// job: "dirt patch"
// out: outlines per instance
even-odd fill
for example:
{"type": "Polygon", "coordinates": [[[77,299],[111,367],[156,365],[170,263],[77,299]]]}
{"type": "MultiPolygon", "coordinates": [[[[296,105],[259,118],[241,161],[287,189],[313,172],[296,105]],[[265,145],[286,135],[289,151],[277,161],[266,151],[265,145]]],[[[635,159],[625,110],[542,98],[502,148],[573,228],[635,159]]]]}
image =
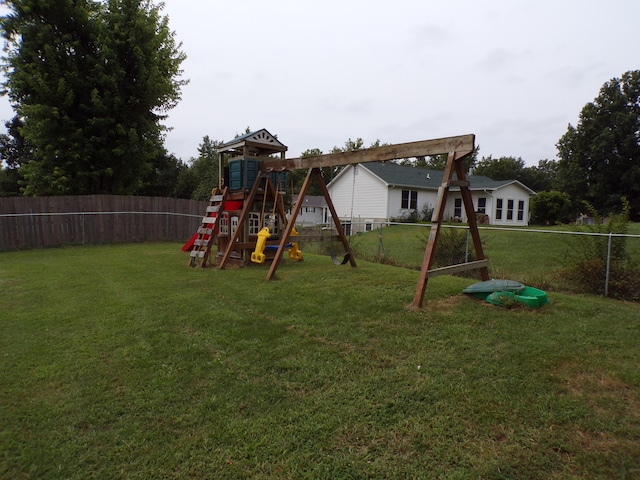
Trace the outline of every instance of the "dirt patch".
{"type": "Polygon", "coordinates": [[[459,296],[451,296],[446,298],[434,300],[429,300],[424,303],[423,308],[424,312],[444,313],[448,313],[454,311],[462,302],[466,298],[459,296]]]}

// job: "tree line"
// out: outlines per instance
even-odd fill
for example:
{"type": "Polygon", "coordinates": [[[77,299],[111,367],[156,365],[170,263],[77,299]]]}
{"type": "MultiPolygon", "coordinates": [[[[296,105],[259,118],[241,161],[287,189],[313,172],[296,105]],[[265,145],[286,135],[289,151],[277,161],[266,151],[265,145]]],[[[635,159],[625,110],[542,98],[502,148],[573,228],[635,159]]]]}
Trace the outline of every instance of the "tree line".
{"type": "MultiPolygon", "coordinates": [[[[186,56],[169,27],[169,19],[152,0],[0,0],[9,13],[0,18],[0,34],[4,40],[2,95],[7,95],[15,113],[0,138],[0,196],[96,194],[147,195],[205,199],[217,183],[218,147],[222,142],[205,135],[198,149],[198,157],[184,161],[167,152],[164,145],[167,128],[162,122],[181,99],[181,88],[189,82],[182,77],[181,65],[186,56]]],[[[531,200],[532,221],[540,224],[573,221],[580,212],[596,211],[603,215],[629,210],[632,220],[640,220],[640,70],[628,72],[603,84],[596,98],[583,107],[576,126],[570,124],[557,143],[558,159],[541,159],[536,166],[527,166],[520,157],[479,157],[479,148],[465,160],[467,169],[495,180],[517,180],[538,193],[531,200]]],[[[446,155],[400,161],[410,166],[443,169],[446,155]]],[[[362,138],[348,139],[343,145],[326,153],[365,149],[362,138]]],[[[292,172],[292,190],[297,191],[305,172],[292,172]]],[[[329,182],[340,168],[322,169],[329,182]]],[[[308,149],[301,156],[323,154],[319,149],[308,149]]],[[[382,145],[379,139],[365,148],[382,145]]]]}

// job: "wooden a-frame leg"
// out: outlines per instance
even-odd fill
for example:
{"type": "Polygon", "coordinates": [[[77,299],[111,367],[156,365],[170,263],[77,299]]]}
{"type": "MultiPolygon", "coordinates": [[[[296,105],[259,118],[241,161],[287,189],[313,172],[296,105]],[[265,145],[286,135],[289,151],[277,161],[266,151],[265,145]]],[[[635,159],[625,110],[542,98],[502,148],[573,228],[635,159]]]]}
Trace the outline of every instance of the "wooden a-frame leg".
{"type": "Polygon", "coordinates": [[[271,280],[275,274],[283,253],[288,238],[293,228],[312,178],[316,178],[331,214],[335,226],[339,237],[349,258],[349,261],[352,267],[357,267],[357,265],[349,244],[348,240],[341,225],[328,191],[326,184],[319,168],[316,167],[309,170],[298,195],[298,199],[289,219],[276,253],[269,270],[267,274],[267,281],[271,280]]]}
{"type": "Polygon", "coordinates": [[[432,224],[422,264],[419,278],[412,305],[413,308],[421,308],[423,303],[425,291],[428,281],[428,273],[435,257],[435,252],[439,236],[446,203],[449,185],[453,172],[455,157],[455,152],[450,152],[448,158],[444,173],[442,182],[438,192],[437,204],[432,217],[432,224]]]}
{"type": "Polygon", "coordinates": [[[357,267],[355,259],[348,240],[345,234],[328,191],[326,184],[319,168],[313,168],[313,175],[317,178],[319,185],[328,207],[337,232],[342,244],[349,259],[350,265],[353,267],[357,267]]]}
{"type": "Polygon", "coordinates": [[[261,182],[265,177],[258,175],[247,199],[244,201],[242,210],[238,222],[238,227],[231,237],[218,267],[220,269],[224,269],[229,258],[235,247],[236,242],[240,235],[244,226],[245,220],[253,203],[261,182]]]}
{"type": "MultiPolygon", "coordinates": [[[[478,229],[476,215],[470,190],[468,186],[464,185],[461,188],[461,194],[469,227],[469,231],[471,235],[476,254],[477,260],[486,260],[484,253],[478,229]]],[[[466,181],[466,178],[462,162],[457,160],[456,165],[456,173],[459,180],[466,181]]],[[[485,266],[480,268],[481,280],[486,281],[490,279],[488,268],[485,266]]]]}

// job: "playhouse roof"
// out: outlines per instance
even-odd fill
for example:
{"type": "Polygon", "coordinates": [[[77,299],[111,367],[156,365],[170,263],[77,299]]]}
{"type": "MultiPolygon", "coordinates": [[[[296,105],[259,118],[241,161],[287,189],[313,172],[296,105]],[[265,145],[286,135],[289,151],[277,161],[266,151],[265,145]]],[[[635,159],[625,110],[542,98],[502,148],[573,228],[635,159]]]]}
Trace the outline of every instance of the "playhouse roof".
{"type": "Polygon", "coordinates": [[[265,129],[261,129],[237,137],[230,141],[223,144],[218,147],[218,152],[221,153],[237,151],[242,152],[243,148],[246,146],[256,149],[259,154],[268,155],[274,153],[283,152],[287,151],[287,147],[278,140],[275,136],[271,134],[265,129]]]}
{"type": "MultiPolygon", "coordinates": [[[[371,162],[359,164],[368,170],[388,186],[412,188],[427,190],[436,190],[441,186],[443,178],[444,172],[439,170],[400,165],[390,162],[371,162]]],[[[518,184],[530,194],[535,194],[535,192],[516,180],[493,180],[489,177],[478,175],[467,175],[466,178],[469,181],[471,190],[496,190],[511,184],[518,184]]],[[[345,171],[350,167],[346,167],[338,176],[334,181],[345,171]]],[[[452,190],[458,189],[455,186],[452,190]]]]}

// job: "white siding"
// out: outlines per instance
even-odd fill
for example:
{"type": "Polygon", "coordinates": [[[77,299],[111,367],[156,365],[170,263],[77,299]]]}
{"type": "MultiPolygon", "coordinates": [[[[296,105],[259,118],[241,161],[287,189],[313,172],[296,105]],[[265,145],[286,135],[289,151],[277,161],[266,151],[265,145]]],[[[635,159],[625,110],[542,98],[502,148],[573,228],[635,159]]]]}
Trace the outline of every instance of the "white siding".
{"type": "Polygon", "coordinates": [[[491,208],[490,219],[491,223],[495,225],[520,225],[518,226],[528,225],[529,215],[529,194],[516,185],[509,185],[494,192],[493,193],[493,199],[491,208]],[[524,204],[523,215],[523,219],[518,219],[518,205],[521,200],[524,204]],[[502,218],[497,218],[498,200],[502,200],[502,218]],[[508,217],[509,201],[513,201],[513,209],[511,218],[508,217]]]}
{"type": "Polygon", "coordinates": [[[330,186],[329,193],[339,218],[343,220],[350,220],[353,212],[353,222],[367,219],[387,219],[387,189],[386,185],[364,168],[351,166],[347,166],[341,176],[330,186]],[[353,194],[355,186],[355,195],[353,194]]]}
{"type": "MultiPolygon", "coordinates": [[[[402,190],[412,190],[410,187],[397,187],[389,190],[389,218],[398,218],[405,217],[411,213],[411,209],[402,209],[402,190]]],[[[425,190],[417,190],[418,194],[417,199],[417,210],[419,215],[420,215],[426,203],[430,209],[434,209],[437,202],[437,191],[425,190]]],[[[416,191],[415,187],[413,191],[416,191]]]]}
{"type": "MultiPolygon", "coordinates": [[[[407,187],[390,187],[367,170],[359,166],[354,173],[354,166],[348,166],[329,187],[329,192],[339,218],[343,221],[353,220],[355,224],[367,221],[379,222],[408,215],[410,210],[402,208],[402,190],[412,190],[407,187]]],[[[491,225],[510,225],[527,226],[529,217],[529,192],[517,184],[511,184],[493,191],[471,191],[475,212],[478,207],[478,198],[482,197],[486,198],[485,212],[488,216],[491,225]],[[502,198],[502,219],[496,218],[497,200],[502,198]],[[519,201],[523,204],[522,219],[518,219],[518,211],[519,201]],[[513,202],[512,218],[508,218],[509,201],[513,202]]],[[[417,209],[420,214],[426,203],[431,209],[435,208],[437,201],[437,190],[418,190],[414,187],[418,192],[417,209]]],[[[460,198],[460,192],[450,190],[444,212],[444,221],[454,217],[455,198],[460,198]]],[[[464,205],[461,205],[461,215],[463,223],[467,221],[464,205]]]]}
{"type": "MultiPolygon", "coordinates": [[[[529,193],[517,185],[513,184],[501,188],[495,191],[485,192],[472,191],[472,197],[475,211],[477,211],[478,203],[478,198],[482,197],[486,198],[486,203],[485,212],[488,216],[490,225],[505,225],[524,226],[528,225],[529,215],[529,193]],[[497,209],[498,199],[502,199],[502,218],[497,218],[497,209]],[[522,219],[518,219],[518,210],[519,202],[523,202],[522,219]],[[512,214],[510,220],[508,217],[508,211],[509,201],[513,202],[512,214]]],[[[445,209],[445,219],[448,220],[454,217],[455,209],[455,199],[461,197],[459,192],[449,192],[445,209]]],[[[466,213],[462,204],[462,221],[467,222],[466,213]]]]}

